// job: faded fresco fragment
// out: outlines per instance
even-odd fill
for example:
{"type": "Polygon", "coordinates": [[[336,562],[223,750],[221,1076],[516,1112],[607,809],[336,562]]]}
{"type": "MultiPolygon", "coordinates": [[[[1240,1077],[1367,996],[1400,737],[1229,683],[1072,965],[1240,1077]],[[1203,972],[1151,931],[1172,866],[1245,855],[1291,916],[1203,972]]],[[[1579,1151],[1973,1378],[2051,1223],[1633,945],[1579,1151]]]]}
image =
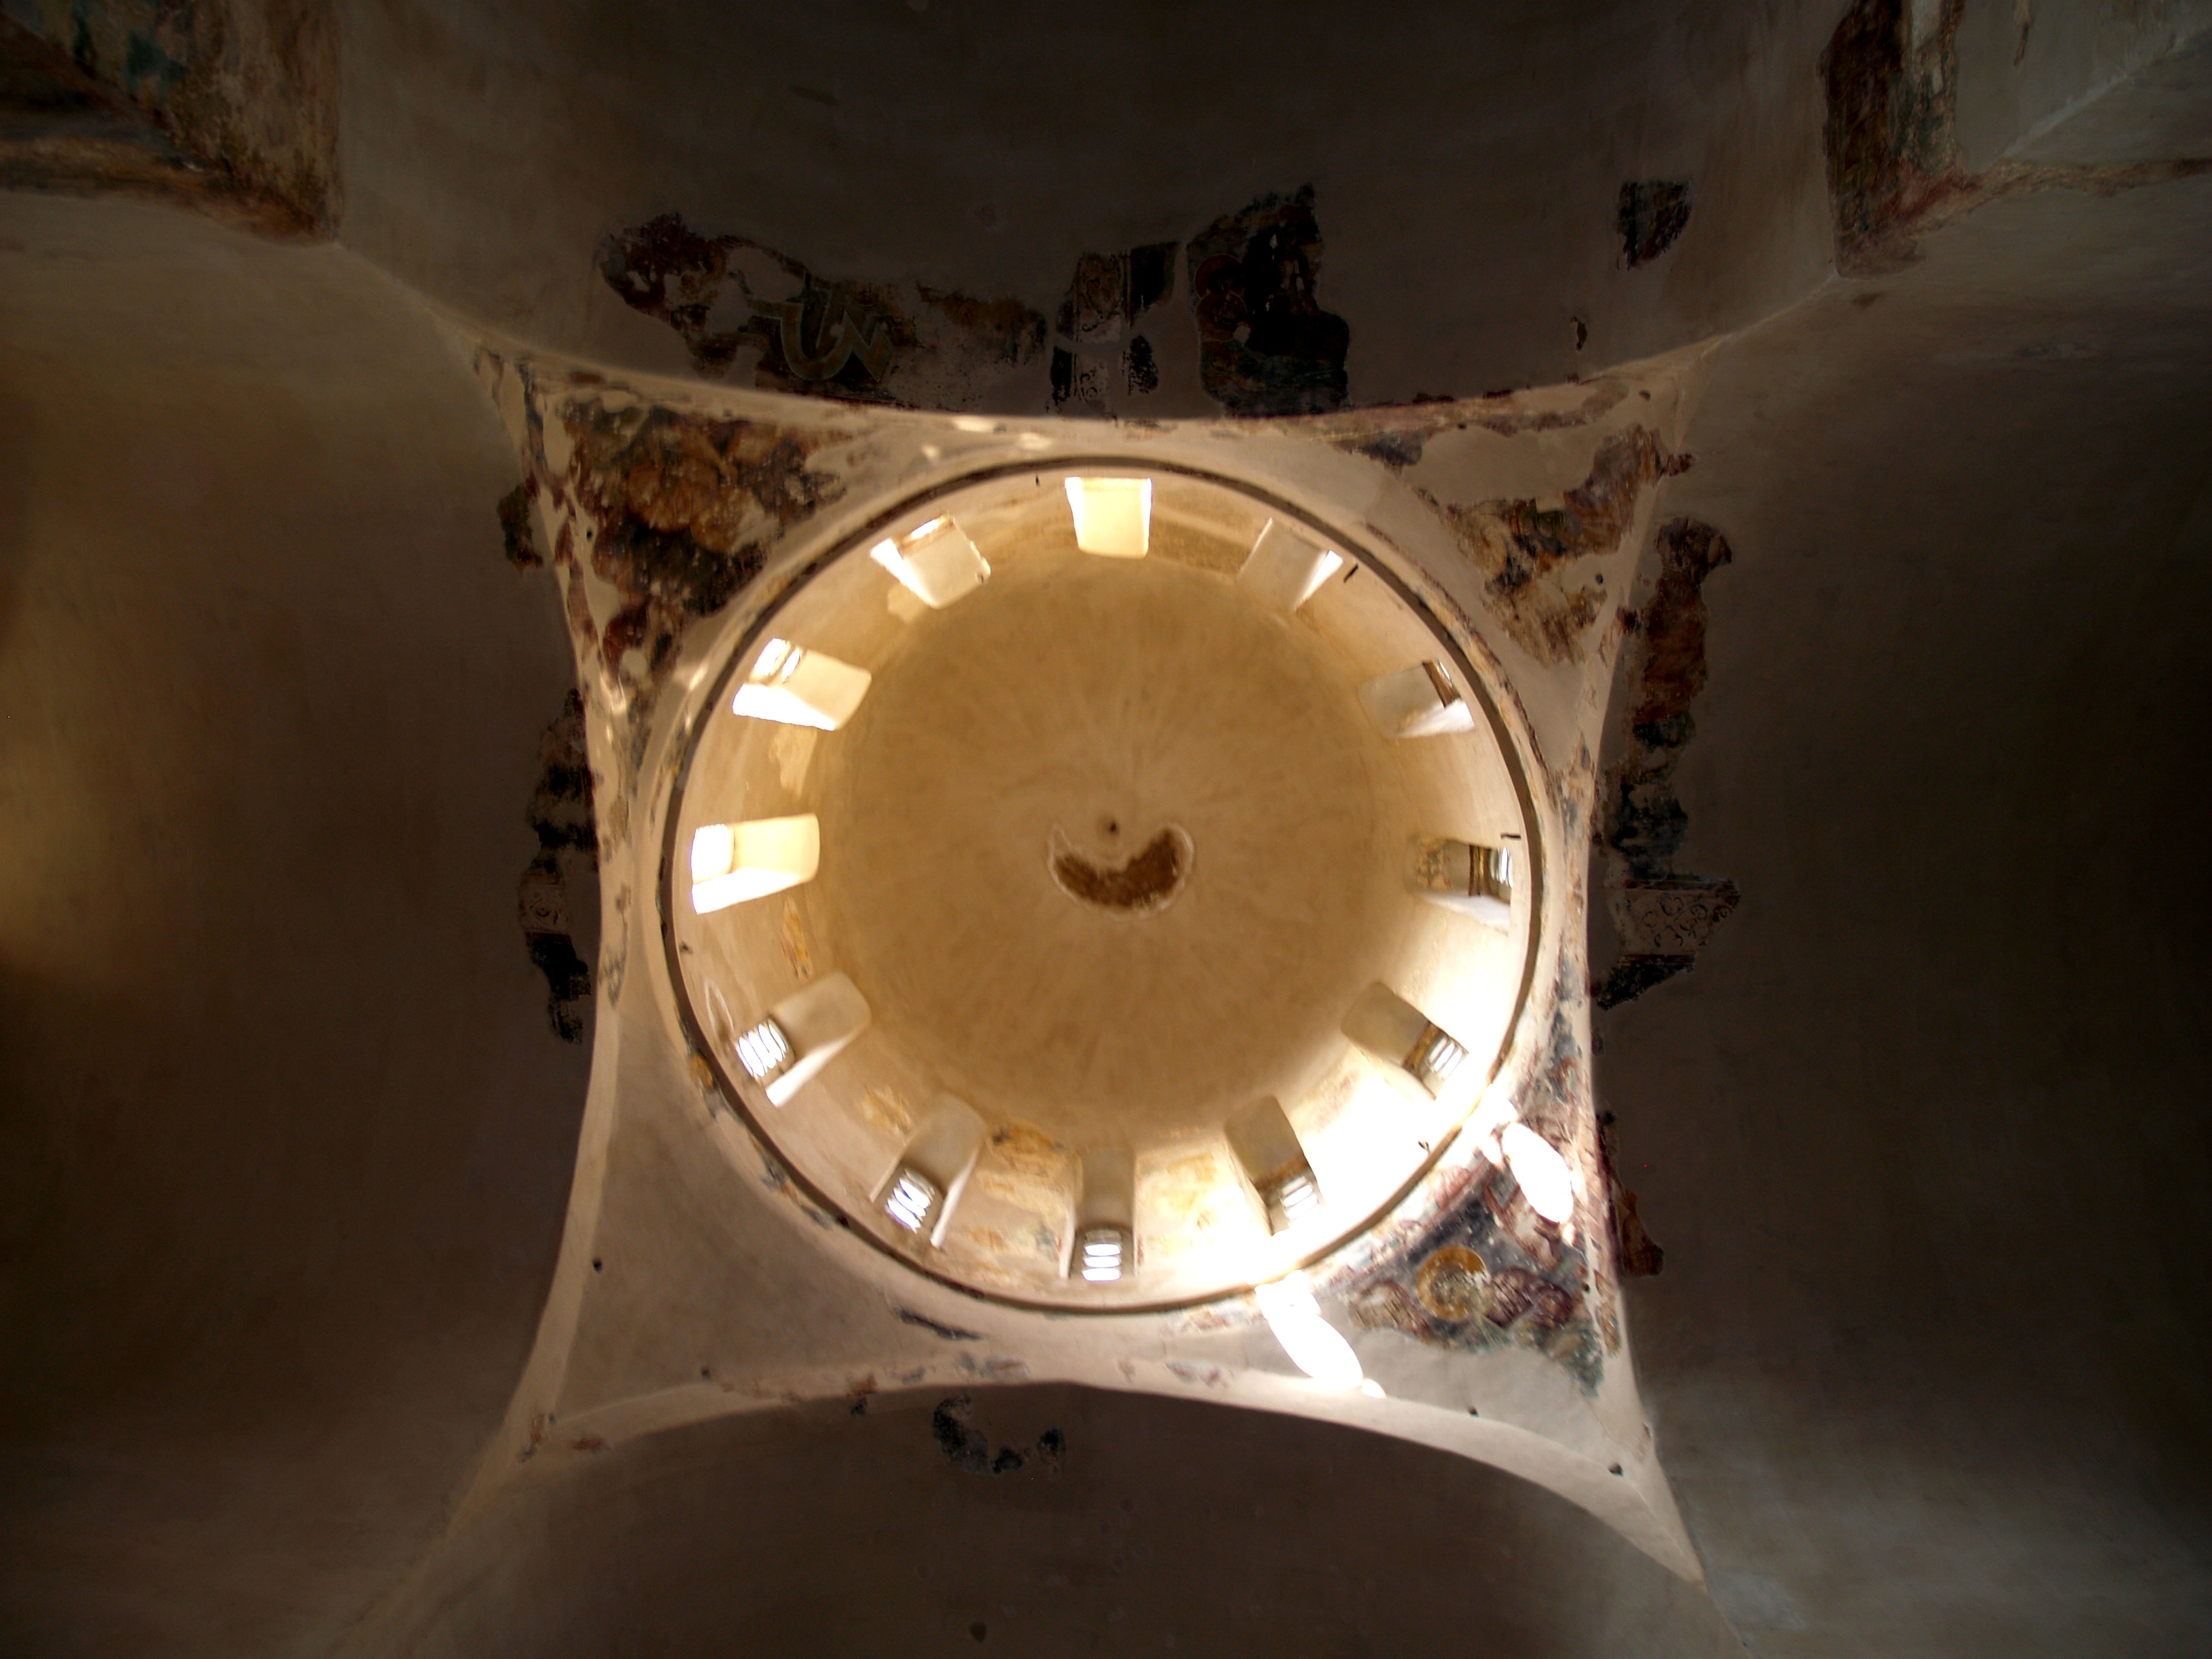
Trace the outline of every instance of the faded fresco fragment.
{"type": "MultiPolygon", "coordinates": [[[[252,122],[234,123],[222,97],[249,95],[233,76],[205,74],[205,61],[176,58],[169,51],[192,52],[192,26],[224,15],[211,8],[147,8],[142,31],[124,30],[118,20],[130,8],[55,14],[45,39],[0,15],[0,188],[76,195],[112,194],[182,208],[239,229],[289,241],[330,234],[336,191],[334,128],[290,134],[308,153],[296,156],[252,122]]],[[[308,125],[336,118],[330,109],[258,108],[254,114],[308,125]]],[[[271,95],[258,79],[251,95],[271,95]]]]}
{"type": "Polygon", "coordinates": [[[1316,292],[1323,250],[1310,185],[1290,197],[1268,195],[1210,225],[1189,241],[1186,255],[1200,339],[1200,375],[1205,390],[1232,416],[1312,415],[1341,407],[1348,396],[1349,324],[1321,307],[1316,292]]]}
{"type": "Polygon", "coordinates": [[[1659,567],[1654,587],[1635,618],[1634,643],[1621,665],[1626,697],[1622,758],[1607,773],[1597,829],[1607,854],[1608,907],[1621,951],[1594,990],[1597,1006],[1611,1009],[1687,969],[1740,897],[1733,882],[1678,873],[1674,860],[1686,832],[1687,816],[1673,787],[1674,767],[1697,730],[1689,707],[1707,683],[1705,580],[1733,556],[1726,541],[1709,526],[1680,517],[1663,523],[1656,535],[1659,567]]]}
{"type": "Polygon", "coordinates": [[[518,896],[521,923],[531,959],[548,982],[548,1021],[556,1035],[569,1042],[581,1042],[592,986],[589,933],[596,933],[598,842],[594,824],[592,776],[586,744],[581,694],[569,691],[561,714],[546,727],[541,744],[541,773],[526,814],[539,846],[523,874],[518,896]],[[576,933],[579,921],[587,932],[580,943],[576,933]]]}
{"type": "Polygon", "coordinates": [[[44,40],[67,53],[85,74],[118,92],[189,155],[218,170],[243,191],[281,204],[295,231],[328,234],[338,206],[337,137],[339,93],[337,20],[329,0],[38,0],[9,9],[44,40]]]}
{"type": "Polygon", "coordinates": [[[1542,664],[1557,664],[1579,654],[1582,636],[1598,616],[1600,597],[1593,587],[1575,584],[1571,566],[1579,558],[1616,551],[1632,526],[1642,492],[1659,479],[1687,470],[1688,457],[1668,454],[1650,429],[1636,425],[1601,442],[1585,482],[1565,491],[1555,507],[1531,499],[1485,501],[1468,507],[1440,502],[1425,490],[1417,491],[1444,519],[1462,552],[1486,578],[1486,593],[1514,641],[1542,664]]]}
{"type": "MultiPolygon", "coordinates": [[[[2197,157],[2124,163],[2062,164],[2004,158],[1978,173],[1966,168],[1957,136],[1958,34],[1964,0],[1941,0],[1935,7],[1908,6],[1905,0],[1856,0],[1838,23],[1820,61],[1826,105],[1823,133],[1838,271],[1848,276],[1894,272],[1919,258],[1918,239],[1990,202],[2051,188],[2105,195],[2212,172],[2212,158],[2197,157]]],[[[2130,5],[2124,13],[2164,9],[2130,5]]]]}
{"type": "Polygon", "coordinates": [[[1160,368],[1152,339],[1139,328],[1144,313],[1172,297],[1177,243],[1163,241],[1116,254],[1083,254],[1055,318],[1050,372],[1050,409],[1056,413],[1107,413],[1117,393],[1142,396],[1159,388],[1160,368]]]}
{"type": "Polygon", "coordinates": [[[750,382],[764,389],[917,408],[963,408],[997,380],[1039,359],[1045,343],[1045,319],[1013,301],[979,301],[916,285],[826,279],[797,260],[742,235],[703,236],[672,213],[603,239],[599,264],[605,281],[627,304],[667,324],[681,336],[700,374],[745,379],[740,356],[750,359],[750,382]]]}
{"type": "Polygon", "coordinates": [[[772,541],[842,493],[842,484],[810,469],[808,459],[825,434],[739,419],[715,419],[669,410],[580,402],[566,416],[574,452],[570,477],[577,505],[596,522],[587,560],[593,573],[622,596],[622,607],[599,627],[598,652],[609,672],[636,678],[627,665],[634,653],[643,658],[642,676],[658,676],[689,622],[720,610],[760,568],[772,541]]]}

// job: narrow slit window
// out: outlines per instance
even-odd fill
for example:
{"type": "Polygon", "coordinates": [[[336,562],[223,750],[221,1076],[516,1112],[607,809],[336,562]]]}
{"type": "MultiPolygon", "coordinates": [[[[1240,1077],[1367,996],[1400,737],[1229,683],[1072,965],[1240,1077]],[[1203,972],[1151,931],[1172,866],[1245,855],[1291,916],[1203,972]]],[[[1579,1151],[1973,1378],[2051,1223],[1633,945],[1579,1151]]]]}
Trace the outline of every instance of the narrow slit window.
{"type": "Polygon", "coordinates": [[[866,693],[872,678],[868,671],[777,637],[767,641],[733,698],[732,711],[742,716],[833,731],[852,717],[866,693]]]}
{"type": "Polygon", "coordinates": [[[1302,1165],[1276,1181],[1267,1200],[1267,1208],[1278,1231],[1292,1225],[1319,1212],[1322,1201],[1320,1190],[1310,1167],[1302,1165]]]}
{"type": "Polygon", "coordinates": [[[1468,1056],[1465,1048],[1442,1030],[1431,1024],[1418,1040],[1405,1060],[1405,1067],[1432,1094],[1438,1093],[1468,1056]]]}

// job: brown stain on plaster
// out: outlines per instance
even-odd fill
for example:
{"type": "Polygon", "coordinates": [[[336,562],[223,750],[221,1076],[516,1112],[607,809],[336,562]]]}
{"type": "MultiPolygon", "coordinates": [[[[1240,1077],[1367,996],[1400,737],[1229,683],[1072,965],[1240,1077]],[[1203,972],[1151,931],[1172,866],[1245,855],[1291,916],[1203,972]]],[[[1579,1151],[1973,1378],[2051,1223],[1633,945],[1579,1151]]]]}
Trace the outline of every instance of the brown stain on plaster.
{"type": "Polygon", "coordinates": [[[335,21],[327,6],[283,0],[258,5],[214,0],[110,0],[102,4],[44,3],[35,27],[0,16],[0,188],[74,195],[114,194],[179,207],[243,230],[283,240],[319,240],[331,235],[337,205],[335,21]]]}
{"type": "Polygon", "coordinates": [[[900,1322],[925,1329],[944,1340],[957,1342],[972,1342],[984,1340],[983,1334],[953,1326],[894,1304],[894,1310],[900,1322]]]}
{"type": "Polygon", "coordinates": [[[751,356],[750,382],[764,389],[913,408],[959,407],[991,380],[1036,360],[1045,343],[1045,319],[1012,299],[980,300],[924,286],[828,278],[793,257],[740,234],[702,235],[672,212],[602,239],[599,261],[601,276],[626,304],[670,325],[683,339],[696,372],[717,380],[730,375],[743,354],[751,356]]]}
{"type": "Polygon", "coordinates": [[[1636,1192],[1626,1188],[1620,1178],[1615,1116],[1610,1111],[1599,1115],[1601,1168],[1610,1202],[1615,1264],[1621,1279],[1655,1276],[1663,1270],[1664,1250],[1651,1239],[1640,1220],[1636,1192]]]}
{"type": "Polygon", "coordinates": [[[1178,893],[1192,866],[1192,848],[1189,836],[1177,826],[1162,828],[1141,849],[1118,866],[1106,865],[1069,846],[1057,835],[1054,840],[1050,868],[1054,882],[1070,896],[1094,907],[1130,915],[1151,915],[1166,907],[1178,893]]]}
{"type": "Polygon", "coordinates": [[[1686,969],[1740,899],[1733,882],[1677,872],[1674,862],[1687,830],[1687,815],[1674,789],[1674,769],[1697,730],[1690,705],[1705,687],[1707,609],[1701,589],[1711,573],[1733,560],[1727,540],[1708,525],[1678,517],[1662,525],[1656,537],[1659,569],[1652,590],[1630,623],[1635,641],[1620,666],[1626,689],[1622,756],[1605,778],[1596,832],[1607,854],[1607,902],[1623,948],[1592,994],[1600,1009],[1616,1007],[1686,969]]]}
{"type": "Polygon", "coordinates": [[[1190,1385],[1215,1389],[1226,1389],[1229,1380],[1224,1370],[1218,1365],[1197,1363],[1170,1358],[1165,1363],[1167,1370],[1180,1381],[1190,1385]]]}
{"type": "Polygon", "coordinates": [[[1548,665],[1579,658],[1582,635],[1596,617],[1601,599],[1595,587],[1572,586],[1571,568],[1577,559],[1615,551],[1629,530],[1643,491],[1660,479],[1687,470],[1689,457],[1667,453],[1653,432],[1639,424],[1608,436],[1597,447],[1585,482],[1565,491],[1555,507],[1533,499],[1498,499],[1466,506],[1442,502],[1424,489],[1415,492],[1443,519],[1464,556],[1486,577],[1485,593],[1510,636],[1535,659],[1548,665]]]}
{"type": "Polygon", "coordinates": [[[890,1137],[902,1140],[912,1130],[914,1116],[911,1108],[893,1091],[879,1085],[868,1087],[860,1102],[862,1115],[871,1127],[890,1137]]]}
{"type": "MultiPolygon", "coordinates": [[[[1919,258],[1918,239],[1992,201],[2052,188],[2106,195],[2212,172],[2212,158],[2187,158],[2139,163],[2069,165],[2002,160],[1978,174],[1965,169],[1956,134],[1957,36],[1965,0],[1942,0],[1929,33],[1915,40],[1906,0],[1856,0],[1839,22],[1820,60],[1826,106],[1823,136],[1839,273],[1856,277],[1894,272],[1919,258]]],[[[2029,16],[2020,22],[2020,49],[2024,52],[2029,16]]]]}

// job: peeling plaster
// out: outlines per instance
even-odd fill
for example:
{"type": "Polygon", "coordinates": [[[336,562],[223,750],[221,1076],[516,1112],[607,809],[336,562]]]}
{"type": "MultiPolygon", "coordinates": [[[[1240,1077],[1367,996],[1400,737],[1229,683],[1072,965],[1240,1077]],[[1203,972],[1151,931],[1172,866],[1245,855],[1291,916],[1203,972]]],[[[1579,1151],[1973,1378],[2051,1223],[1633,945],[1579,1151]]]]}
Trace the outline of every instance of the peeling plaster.
{"type": "Polygon", "coordinates": [[[1571,585],[1571,565],[1579,558],[1615,551],[1631,526],[1642,491],[1657,480],[1688,470],[1690,457],[1667,454],[1650,429],[1638,425],[1606,438],[1598,447],[1585,482],[1564,492],[1558,507],[1542,506],[1537,499],[1492,500],[1465,507],[1442,502],[1425,489],[1416,491],[1446,521],[1462,552],[1485,578],[1485,594],[1513,640],[1538,661],[1549,665],[1577,658],[1583,653],[1582,636],[1599,614],[1600,596],[1593,587],[1571,585]]]}

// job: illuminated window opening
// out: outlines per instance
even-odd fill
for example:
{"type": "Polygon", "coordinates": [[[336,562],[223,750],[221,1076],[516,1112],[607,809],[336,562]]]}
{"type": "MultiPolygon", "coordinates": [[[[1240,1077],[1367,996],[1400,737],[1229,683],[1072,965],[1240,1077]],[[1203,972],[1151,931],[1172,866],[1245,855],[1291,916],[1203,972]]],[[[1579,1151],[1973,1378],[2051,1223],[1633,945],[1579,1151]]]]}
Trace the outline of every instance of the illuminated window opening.
{"type": "Polygon", "coordinates": [[[1468,1056],[1466,1048],[1432,1024],[1417,1042],[1404,1062],[1405,1067],[1432,1094],[1438,1093],[1468,1056]]]}
{"type": "Polygon", "coordinates": [[[695,832],[690,850],[691,897],[695,913],[706,914],[793,887],[814,878],[819,864],[819,823],[813,813],[786,817],[702,826],[695,832]]]}
{"type": "Polygon", "coordinates": [[[1562,1154],[1545,1138],[1518,1121],[1505,1125],[1501,1136],[1504,1152],[1514,1180],[1537,1213],[1555,1224],[1571,1220],[1574,1206],[1572,1175],[1562,1154]]]}
{"type": "Polygon", "coordinates": [[[1431,1098],[1439,1097],[1468,1056],[1466,1047],[1385,985],[1371,982],[1354,1001],[1342,1024],[1342,1031],[1405,1089],[1431,1098]]]}
{"type": "Polygon", "coordinates": [[[1078,1239],[1079,1268],[1081,1279],[1089,1283],[1111,1283],[1119,1281],[1125,1273],[1131,1250],[1131,1237],[1126,1229],[1103,1225],[1085,1230],[1078,1239]]]}
{"type": "Polygon", "coordinates": [[[777,637],[767,641],[733,698],[732,711],[742,716],[833,731],[851,718],[866,693],[872,676],[867,671],[777,637]]]}
{"type": "Polygon", "coordinates": [[[1317,1214],[1324,1205],[1323,1194],[1301,1142],[1279,1103],[1270,1096],[1252,1103],[1230,1120],[1224,1128],[1231,1149],[1258,1199],[1270,1233],[1280,1233],[1317,1214]]]}
{"type": "Polygon", "coordinates": [[[787,1034],[773,1017],[769,1017],[736,1038],[735,1048],[739,1063],[755,1082],[767,1085],[785,1075],[799,1058],[787,1034]]]}
{"type": "Polygon", "coordinates": [[[944,517],[930,520],[900,540],[884,539],[870,550],[872,559],[932,609],[945,609],[981,586],[991,575],[991,567],[955,520],[944,517]]]}
{"type": "Polygon", "coordinates": [[[739,1065],[764,1089],[772,1105],[782,1106],[869,1025],[872,1016],[868,1005],[849,977],[839,971],[817,980],[774,1006],[763,1019],[738,1039],[735,1047],[739,1065]]]}
{"type": "Polygon", "coordinates": [[[885,1212],[896,1224],[910,1232],[926,1235],[933,1224],[944,1192],[927,1176],[908,1166],[902,1166],[896,1172],[884,1203],[885,1212]]]}
{"type": "Polygon", "coordinates": [[[1298,1272],[1273,1283],[1256,1286],[1255,1293],[1263,1316],[1291,1361],[1314,1380],[1328,1387],[1346,1390],[1367,1389],[1362,1363],[1348,1341],[1323,1319],[1306,1275],[1298,1272]]]}
{"type": "Polygon", "coordinates": [[[1261,603],[1286,615],[1296,611],[1345,563],[1342,554],[1321,548],[1272,519],[1263,527],[1237,575],[1237,581],[1261,603]]]}
{"type": "Polygon", "coordinates": [[[979,1115],[967,1103],[950,1095],[940,1095],[913,1130],[892,1170],[877,1191],[876,1203],[896,1225],[932,1244],[939,1244],[983,1146],[987,1128],[979,1115]]]}
{"type": "Polygon", "coordinates": [[[1086,1146],[1079,1155],[1071,1228],[1073,1243],[1062,1270],[1089,1283],[1116,1283],[1134,1270],[1134,1160],[1133,1152],[1123,1145],[1086,1146]]]}
{"type": "Polygon", "coordinates": [[[1105,556],[1139,558],[1147,555],[1153,483],[1150,478],[1069,478],[1065,481],[1079,550],[1105,556]]]}
{"type": "Polygon", "coordinates": [[[1476,726],[1476,711],[1458,684],[1450,668],[1432,659],[1368,681],[1358,691],[1359,701],[1378,729],[1391,738],[1412,738],[1473,731],[1476,726]]]}
{"type": "Polygon", "coordinates": [[[1446,838],[1420,837],[1411,843],[1409,885],[1425,899],[1503,929],[1510,926],[1515,875],[1514,849],[1505,846],[1486,846],[1446,838]]]}

